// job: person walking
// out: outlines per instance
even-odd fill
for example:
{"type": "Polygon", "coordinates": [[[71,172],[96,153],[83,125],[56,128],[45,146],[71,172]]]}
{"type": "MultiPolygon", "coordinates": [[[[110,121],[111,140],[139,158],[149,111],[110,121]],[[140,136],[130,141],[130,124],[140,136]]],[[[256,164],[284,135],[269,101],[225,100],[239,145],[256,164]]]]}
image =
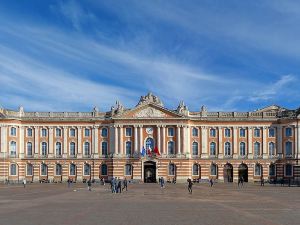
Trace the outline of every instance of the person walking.
{"type": "Polygon", "coordinates": [[[265,178],[261,177],[261,186],[264,186],[264,179],[265,178]]]}
{"type": "Polygon", "coordinates": [[[26,185],[27,182],[25,178],[23,180],[23,186],[25,189],[26,185]]]}
{"type": "Polygon", "coordinates": [[[122,182],[120,178],[118,178],[117,185],[117,189],[118,191],[117,192],[121,194],[122,190],[122,182]]]}
{"type": "Polygon", "coordinates": [[[67,181],[68,185],[68,189],[69,187],[70,189],[71,183],[70,177],[67,181]]]}
{"type": "Polygon", "coordinates": [[[87,183],[88,185],[88,190],[91,191],[91,184],[92,186],[90,178],[87,183]]]}
{"type": "Polygon", "coordinates": [[[238,182],[238,188],[240,186],[241,182],[241,177],[239,177],[238,182]]]}
{"type": "Polygon", "coordinates": [[[187,179],[188,185],[188,189],[189,193],[193,194],[192,193],[192,186],[193,184],[191,179],[189,178],[187,179]]]}
{"type": "Polygon", "coordinates": [[[211,177],[209,181],[210,183],[210,187],[214,186],[213,185],[213,179],[211,177]]]}
{"type": "Polygon", "coordinates": [[[115,193],[114,182],[114,177],[113,177],[110,183],[111,185],[111,192],[114,193],[115,193]]]}
{"type": "Polygon", "coordinates": [[[122,190],[126,189],[127,192],[127,179],[125,177],[123,181],[123,186],[122,190]]]}
{"type": "Polygon", "coordinates": [[[239,178],[242,180],[240,181],[242,188],[244,184],[244,178],[243,177],[239,178]]]}

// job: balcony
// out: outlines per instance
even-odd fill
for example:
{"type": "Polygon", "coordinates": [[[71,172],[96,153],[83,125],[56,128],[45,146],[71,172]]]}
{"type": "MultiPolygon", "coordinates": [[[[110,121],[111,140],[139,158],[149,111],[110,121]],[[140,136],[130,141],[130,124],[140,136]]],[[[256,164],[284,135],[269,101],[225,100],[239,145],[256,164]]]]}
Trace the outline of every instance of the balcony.
{"type": "Polygon", "coordinates": [[[285,155],[285,158],[288,159],[293,159],[295,157],[291,154],[287,155],[285,155]]]}
{"type": "Polygon", "coordinates": [[[224,155],[224,159],[230,159],[234,157],[231,155],[224,155]]]}
{"type": "Polygon", "coordinates": [[[40,154],[40,158],[48,158],[48,155],[46,155],[42,154],[41,156],[40,154]]]}
{"type": "Polygon", "coordinates": [[[209,155],[209,159],[216,159],[217,157],[217,155],[209,155]]]}
{"type": "Polygon", "coordinates": [[[75,154],[68,156],[71,158],[77,158],[77,155],[73,155],[75,154]]]}
{"type": "Polygon", "coordinates": [[[239,154],[238,159],[247,159],[249,157],[246,155],[240,155],[239,154]]]}
{"type": "Polygon", "coordinates": [[[83,155],[83,158],[91,158],[91,155],[89,154],[87,155],[83,155]]]}
{"type": "Polygon", "coordinates": [[[16,156],[17,158],[16,153],[11,152],[9,155],[10,158],[16,158],[16,156]]]}
{"type": "Polygon", "coordinates": [[[58,154],[54,156],[56,157],[54,158],[62,158],[62,154],[58,154]]]}
{"type": "Polygon", "coordinates": [[[34,155],[30,154],[31,155],[26,155],[26,158],[34,158],[34,155]]]}
{"type": "Polygon", "coordinates": [[[253,155],[253,159],[262,159],[264,157],[261,155],[253,155]]]}

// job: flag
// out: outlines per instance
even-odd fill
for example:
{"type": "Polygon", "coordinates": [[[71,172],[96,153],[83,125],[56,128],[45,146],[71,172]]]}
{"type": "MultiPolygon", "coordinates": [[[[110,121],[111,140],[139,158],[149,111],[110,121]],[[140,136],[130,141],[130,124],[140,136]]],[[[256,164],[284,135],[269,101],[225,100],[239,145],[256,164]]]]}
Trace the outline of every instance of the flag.
{"type": "Polygon", "coordinates": [[[143,146],[140,152],[141,156],[144,157],[146,152],[144,146],[143,146]]]}
{"type": "Polygon", "coordinates": [[[155,145],[154,152],[156,155],[160,155],[157,145],[156,147],[155,145]]]}

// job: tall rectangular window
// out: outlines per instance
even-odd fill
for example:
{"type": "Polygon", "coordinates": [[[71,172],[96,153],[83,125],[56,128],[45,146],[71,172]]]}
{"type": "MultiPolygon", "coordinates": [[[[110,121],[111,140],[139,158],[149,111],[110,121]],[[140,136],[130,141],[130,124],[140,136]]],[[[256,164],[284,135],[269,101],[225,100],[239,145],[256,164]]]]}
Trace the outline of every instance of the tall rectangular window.
{"type": "Polygon", "coordinates": [[[173,137],[174,135],[174,128],[168,128],[168,135],[169,137],[173,137]]]}
{"type": "Polygon", "coordinates": [[[131,137],[132,135],[132,129],[129,127],[127,127],[125,131],[126,138],[127,137],[131,137]]]}

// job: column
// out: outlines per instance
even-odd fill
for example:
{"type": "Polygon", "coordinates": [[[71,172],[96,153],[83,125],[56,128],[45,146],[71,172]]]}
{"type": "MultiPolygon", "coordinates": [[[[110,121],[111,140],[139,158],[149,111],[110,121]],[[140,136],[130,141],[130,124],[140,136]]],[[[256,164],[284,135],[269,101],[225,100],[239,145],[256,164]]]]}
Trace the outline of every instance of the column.
{"type": "Polygon", "coordinates": [[[64,138],[63,145],[63,156],[64,158],[67,157],[67,148],[68,144],[67,142],[68,132],[68,128],[69,127],[65,126],[63,128],[64,135],[63,133],[63,140],[64,138]]]}
{"type": "Polygon", "coordinates": [[[24,127],[22,126],[20,126],[19,130],[20,128],[19,142],[19,146],[20,148],[19,153],[19,157],[22,158],[24,157],[24,127]]]}
{"type": "Polygon", "coordinates": [[[99,134],[98,129],[99,127],[98,126],[94,126],[93,129],[93,137],[94,153],[94,158],[97,158],[99,156],[99,152],[98,148],[99,144],[98,142],[99,142],[98,138],[99,134]]]}
{"type": "Polygon", "coordinates": [[[296,149],[296,155],[298,152],[298,157],[296,156],[297,159],[300,159],[300,125],[297,125],[296,130],[297,130],[296,143],[297,143],[296,147],[295,151],[296,149]]]}
{"type": "Polygon", "coordinates": [[[218,158],[223,158],[223,142],[222,140],[223,136],[222,127],[218,127],[218,158]]]}
{"type": "Polygon", "coordinates": [[[119,133],[120,131],[119,140],[120,140],[119,144],[120,154],[123,155],[124,155],[124,144],[123,137],[124,136],[123,133],[124,128],[123,130],[123,125],[120,125],[119,133]]]}
{"type": "Polygon", "coordinates": [[[160,125],[158,125],[157,128],[157,144],[158,150],[161,154],[162,151],[161,146],[161,139],[160,134],[161,136],[160,129],[160,125]]]}
{"type": "Polygon", "coordinates": [[[182,139],[183,137],[182,144],[182,152],[185,156],[187,152],[187,151],[186,147],[187,149],[187,127],[185,124],[183,127],[183,132],[182,139]]]}
{"type": "Polygon", "coordinates": [[[187,126],[186,129],[186,149],[189,159],[191,155],[190,152],[191,148],[190,143],[190,126],[187,126]]]}
{"type": "Polygon", "coordinates": [[[176,137],[177,143],[177,154],[180,155],[181,155],[181,136],[180,127],[181,126],[177,125],[177,139],[176,137]]]}
{"type": "Polygon", "coordinates": [[[136,154],[139,153],[140,149],[138,149],[138,130],[137,125],[134,125],[134,151],[136,154]]]}
{"type": "Polygon", "coordinates": [[[162,153],[166,155],[167,154],[166,149],[166,141],[165,143],[166,138],[165,137],[166,127],[164,124],[162,127],[162,135],[163,133],[162,138],[162,153]]]}
{"type": "Polygon", "coordinates": [[[114,132],[115,138],[114,136],[115,140],[114,139],[115,143],[115,147],[114,145],[115,149],[114,154],[117,154],[115,155],[119,154],[119,150],[118,141],[119,141],[118,136],[118,127],[116,124],[114,127],[114,132]]]}
{"type": "MultiPolygon", "coordinates": [[[[247,144],[248,148],[248,158],[251,158],[249,159],[253,158],[253,153],[252,148],[253,144],[252,137],[252,127],[248,127],[248,146],[247,144]]],[[[249,171],[248,172],[249,174],[249,171]]]]}
{"type": "Polygon", "coordinates": [[[35,126],[34,129],[34,153],[36,156],[39,152],[39,127],[35,126]]]}
{"type": "Polygon", "coordinates": [[[53,149],[54,144],[53,137],[53,127],[49,127],[49,157],[53,157],[53,152],[54,154],[53,149]]]}
{"type": "Polygon", "coordinates": [[[207,141],[207,128],[206,126],[202,126],[201,129],[201,158],[208,158],[208,154],[207,150],[208,152],[207,141]]]}
{"type": "Polygon", "coordinates": [[[283,153],[282,150],[282,126],[278,125],[277,128],[277,133],[276,131],[277,135],[277,156],[278,154],[281,158],[283,153]]]}
{"type": "Polygon", "coordinates": [[[2,125],[1,128],[1,152],[6,153],[7,151],[7,127],[6,125],[2,125]]]}
{"type": "Polygon", "coordinates": [[[238,153],[238,129],[237,127],[233,127],[233,158],[236,159],[237,159],[239,154],[238,153]]]}
{"type": "Polygon", "coordinates": [[[80,126],[78,127],[77,128],[77,148],[78,152],[77,153],[77,157],[81,158],[82,156],[82,127],[80,126]]]}
{"type": "Polygon", "coordinates": [[[109,128],[109,151],[108,153],[109,155],[114,154],[114,146],[115,148],[114,143],[114,134],[113,136],[114,132],[114,125],[110,125],[109,128]]]}
{"type": "Polygon", "coordinates": [[[141,150],[144,144],[143,141],[143,125],[139,125],[139,142],[140,148],[141,150]]]}
{"type": "Polygon", "coordinates": [[[268,158],[267,142],[267,127],[265,126],[261,129],[263,129],[262,133],[263,137],[262,150],[263,158],[266,159],[268,158]]]}

